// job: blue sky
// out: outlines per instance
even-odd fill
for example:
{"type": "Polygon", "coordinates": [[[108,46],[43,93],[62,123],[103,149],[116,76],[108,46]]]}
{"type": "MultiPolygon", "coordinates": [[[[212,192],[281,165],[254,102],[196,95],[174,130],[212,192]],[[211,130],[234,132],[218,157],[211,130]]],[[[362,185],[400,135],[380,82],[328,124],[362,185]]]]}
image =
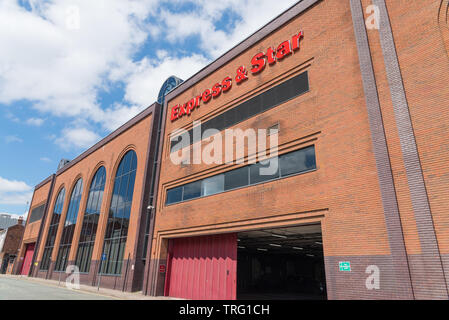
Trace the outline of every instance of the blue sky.
{"type": "Polygon", "coordinates": [[[199,0],[32,0],[0,0],[0,151],[0,211],[20,215],[26,214],[34,186],[54,172],[61,158],[72,159],[155,101],[160,87],[167,77],[175,75],[185,80],[294,4],[298,0],[235,0],[221,1],[199,0]]]}

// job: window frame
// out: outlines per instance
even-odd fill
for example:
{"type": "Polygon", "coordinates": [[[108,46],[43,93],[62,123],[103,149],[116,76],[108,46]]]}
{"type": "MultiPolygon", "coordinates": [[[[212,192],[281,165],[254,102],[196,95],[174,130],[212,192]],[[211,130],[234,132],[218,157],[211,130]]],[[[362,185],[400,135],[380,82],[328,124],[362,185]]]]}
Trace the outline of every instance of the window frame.
{"type": "Polygon", "coordinates": [[[85,274],[89,273],[92,257],[93,249],[95,245],[96,235],[97,235],[99,218],[101,215],[101,206],[102,206],[107,177],[107,172],[104,166],[100,166],[96,171],[92,179],[88,193],[88,197],[86,206],[83,217],[75,262],[79,269],[81,274],[85,274]],[[90,231],[89,235],[84,238],[82,238],[84,231],[90,231]],[[96,222],[95,221],[95,217],[97,217],[96,222]],[[95,206],[95,212],[93,209],[95,206]]]}
{"type": "Polygon", "coordinates": [[[71,194],[68,207],[63,226],[61,237],[59,243],[58,252],[55,263],[54,272],[65,272],[67,267],[69,257],[72,246],[73,238],[75,230],[80,209],[81,202],[83,194],[83,179],[79,177],[76,181],[71,194]]]}
{"type": "Polygon", "coordinates": [[[124,254],[127,242],[131,212],[135,189],[135,185],[138,163],[137,153],[131,148],[121,158],[116,171],[113,184],[108,215],[101,254],[106,254],[106,260],[101,262],[99,274],[109,276],[121,276],[123,269],[124,254]],[[125,218],[125,209],[129,204],[129,217],[127,217],[126,236],[123,233],[125,218]],[[128,199],[128,195],[131,194],[130,201],[119,202],[122,189],[125,199],[128,199]],[[113,233],[117,224],[121,227],[118,233],[113,233]],[[126,189],[120,188],[125,178],[126,180],[126,189]],[[123,217],[117,215],[123,208],[123,217]],[[128,171],[124,172],[128,160],[128,171]],[[132,180],[132,192],[129,191],[132,180]],[[120,222],[114,221],[117,217],[120,222]],[[113,269],[113,273],[108,272],[113,269]]]}
{"type": "Polygon", "coordinates": [[[45,209],[45,203],[42,204],[37,206],[32,209],[27,224],[29,224],[40,221],[43,218],[45,209]],[[33,217],[33,213],[35,216],[37,211],[38,213],[40,209],[41,213],[40,211],[40,215],[37,219],[34,215],[33,217]],[[32,220],[33,219],[35,220],[32,220]]]}
{"type": "Polygon", "coordinates": [[[65,189],[63,186],[59,191],[54,204],[53,208],[53,212],[50,219],[50,224],[48,228],[45,244],[43,249],[43,253],[39,267],[39,271],[48,271],[50,267],[51,263],[51,258],[55,244],[58,228],[64,207],[65,199],[65,189]],[[49,242],[53,233],[54,233],[54,239],[50,245],[49,242]],[[54,219],[59,216],[59,217],[55,223],[54,219]]]}
{"type": "MultiPolygon", "coordinates": [[[[250,175],[250,168],[260,162],[256,162],[255,164],[248,164],[216,175],[224,174],[225,176],[227,172],[231,172],[239,169],[246,168],[248,172],[248,184],[246,185],[234,188],[228,189],[222,192],[216,193],[211,195],[201,196],[196,198],[185,200],[180,201],[172,203],[167,203],[167,194],[170,189],[165,189],[165,199],[164,206],[166,207],[187,202],[221,194],[228,192],[234,191],[239,189],[251,187],[283,179],[316,171],[318,170],[318,166],[316,158],[316,145],[311,145],[292,151],[286,153],[279,156],[279,158],[286,155],[301,151],[305,151],[312,148],[314,149],[315,160],[314,163],[314,168],[309,169],[295,173],[284,175],[282,175],[282,169],[280,165],[281,161],[279,160],[278,177],[251,184],[250,175]]],[[[192,182],[202,181],[215,176],[215,175],[206,178],[200,179],[192,182]]],[[[172,189],[185,186],[180,184],[180,186],[174,187],[172,189]]],[[[193,182],[187,183],[189,184],[193,182]]]]}

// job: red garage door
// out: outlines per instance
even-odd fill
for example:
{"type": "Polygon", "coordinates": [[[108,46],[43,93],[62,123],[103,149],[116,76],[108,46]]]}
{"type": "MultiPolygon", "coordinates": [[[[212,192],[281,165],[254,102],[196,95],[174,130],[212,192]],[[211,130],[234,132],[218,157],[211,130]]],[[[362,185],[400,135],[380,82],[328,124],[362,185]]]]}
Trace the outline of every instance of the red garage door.
{"type": "Polygon", "coordinates": [[[165,295],[179,298],[203,300],[231,300],[236,299],[236,278],[237,256],[237,234],[224,234],[222,235],[217,235],[187,238],[170,240],[169,247],[168,267],[166,278],[165,295]]]}
{"type": "Polygon", "coordinates": [[[35,243],[30,243],[32,244],[27,244],[26,249],[26,250],[22,266],[21,275],[28,275],[32,261],[33,256],[35,247],[35,243]]]}

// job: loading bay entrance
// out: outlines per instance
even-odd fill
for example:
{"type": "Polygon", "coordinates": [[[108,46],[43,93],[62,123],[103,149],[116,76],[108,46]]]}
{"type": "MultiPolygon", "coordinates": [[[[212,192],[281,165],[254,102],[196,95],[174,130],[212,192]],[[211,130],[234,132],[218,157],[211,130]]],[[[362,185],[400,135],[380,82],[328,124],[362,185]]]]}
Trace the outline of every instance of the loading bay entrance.
{"type": "Polygon", "coordinates": [[[319,224],[311,225],[250,231],[238,233],[237,256],[237,299],[276,299],[285,300],[326,299],[326,287],[321,227],[319,224]]]}
{"type": "Polygon", "coordinates": [[[326,299],[326,287],[321,225],[315,224],[280,228],[276,228],[194,237],[169,239],[168,260],[168,265],[165,284],[165,295],[188,299],[223,299],[227,300],[242,299],[303,300],[307,299],[316,300],[326,299]]]}

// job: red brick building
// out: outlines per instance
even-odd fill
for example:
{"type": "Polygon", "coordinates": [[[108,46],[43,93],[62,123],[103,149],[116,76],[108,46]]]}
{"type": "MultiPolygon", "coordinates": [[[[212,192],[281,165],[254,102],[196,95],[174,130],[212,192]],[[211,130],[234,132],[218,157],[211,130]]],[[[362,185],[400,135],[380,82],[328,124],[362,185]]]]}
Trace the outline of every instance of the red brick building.
{"type": "Polygon", "coordinates": [[[0,230],[0,274],[11,274],[11,269],[17,256],[19,248],[21,244],[22,239],[24,230],[23,222],[23,218],[20,217],[17,221],[17,224],[10,227],[4,230],[0,230]]]}
{"type": "Polygon", "coordinates": [[[102,272],[101,285],[110,288],[133,291],[139,288],[143,271],[143,259],[135,259],[141,255],[144,232],[143,227],[147,209],[143,204],[147,199],[150,177],[149,169],[153,161],[153,143],[157,130],[157,122],[160,106],[155,103],[143,112],[115,131],[75,159],[62,166],[55,174],[36,186],[26,227],[21,250],[22,255],[33,260],[31,269],[16,265],[16,273],[49,279],[65,279],[67,265],[78,265],[81,283],[96,285],[98,272],[102,272]],[[101,263],[102,251],[107,253],[106,261],[101,263]],[[42,212],[33,218],[34,211],[42,212]]]}
{"type": "Polygon", "coordinates": [[[446,112],[449,102],[449,51],[448,0],[417,2],[401,0],[303,0],[171,91],[161,100],[71,162],[36,187],[30,212],[43,205],[43,219],[27,224],[20,254],[32,256],[33,266],[26,274],[55,279],[68,265],[75,264],[82,270],[81,282],[95,285],[100,271],[103,286],[125,290],[143,290],[144,294],[199,299],[273,298],[384,299],[448,299],[449,272],[449,117],[446,112]],[[228,162],[226,146],[217,143],[229,129],[252,130],[272,129],[278,133],[277,153],[267,155],[279,160],[275,173],[261,174],[264,164],[258,157],[269,148],[250,149],[250,142],[240,145],[237,138],[228,145],[237,153],[228,162]],[[213,156],[214,162],[198,161],[205,153],[213,156]],[[175,164],[172,158],[182,158],[182,164],[175,164]]]}

